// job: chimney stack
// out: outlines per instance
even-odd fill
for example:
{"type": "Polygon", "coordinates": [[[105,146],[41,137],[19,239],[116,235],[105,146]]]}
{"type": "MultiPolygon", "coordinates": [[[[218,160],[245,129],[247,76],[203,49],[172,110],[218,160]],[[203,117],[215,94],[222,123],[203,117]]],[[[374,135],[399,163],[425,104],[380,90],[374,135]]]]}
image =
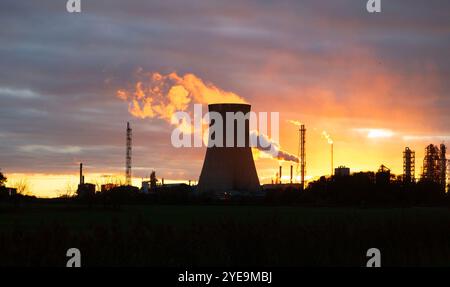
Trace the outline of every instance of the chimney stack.
{"type": "Polygon", "coordinates": [[[279,169],[279,182],[281,185],[282,181],[282,167],[280,164],[279,169]]]}
{"type": "Polygon", "coordinates": [[[292,185],[293,181],[293,165],[291,165],[290,168],[290,182],[292,185]]]}
{"type": "Polygon", "coordinates": [[[80,164],[80,169],[79,167],[80,171],[80,185],[83,184],[84,184],[83,168],[83,164],[81,162],[80,164]]]}
{"type": "Polygon", "coordinates": [[[300,157],[301,177],[301,190],[304,190],[305,186],[306,162],[305,159],[306,154],[305,152],[306,134],[306,130],[305,125],[301,125],[300,132],[300,157]]]}

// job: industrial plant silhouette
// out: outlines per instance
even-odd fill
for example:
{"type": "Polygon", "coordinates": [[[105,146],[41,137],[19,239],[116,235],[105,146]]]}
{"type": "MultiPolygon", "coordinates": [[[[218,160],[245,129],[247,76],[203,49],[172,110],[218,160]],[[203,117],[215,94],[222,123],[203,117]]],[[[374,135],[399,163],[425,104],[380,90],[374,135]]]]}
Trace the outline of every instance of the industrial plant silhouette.
{"type": "MultiPolygon", "coordinates": [[[[223,136],[223,147],[213,147],[207,148],[202,170],[197,185],[187,184],[164,184],[164,179],[158,180],[154,170],[149,180],[143,180],[140,188],[131,186],[132,168],[132,130],[129,122],[126,127],[125,183],[108,183],[101,186],[100,190],[96,190],[96,185],[86,182],[83,173],[83,163],[80,163],[80,178],[76,196],[65,199],[90,203],[120,201],[126,202],[133,201],[151,202],[160,200],[190,203],[204,201],[213,202],[237,202],[308,204],[435,204],[441,205],[450,202],[447,192],[448,186],[448,170],[450,166],[446,157],[446,147],[443,143],[439,147],[432,144],[427,146],[419,179],[416,179],[416,163],[415,152],[406,146],[403,153],[403,175],[395,177],[384,164],[375,172],[363,172],[351,173],[350,168],[342,166],[335,168],[330,176],[323,176],[319,179],[305,184],[306,168],[306,129],[304,123],[299,127],[299,149],[298,153],[300,173],[300,183],[293,183],[293,165],[291,165],[289,182],[282,182],[282,166],[271,184],[260,185],[249,141],[249,117],[236,117],[235,125],[243,125],[245,129],[245,146],[237,147],[237,128],[233,128],[235,145],[231,147],[226,146],[227,137],[223,136]]],[[[225,103],[208,105],[210,112],[217,112],[225,119],[227,113],[250,113],[250,104],[225,103]]],[[[14,200],[25,197],[17,193],[16,188],[7,188],[3,179],[0,191],[2,201],[14,200]]],[[[331,149],[331,162],[333,162],[333,149],[331,149]]],[[[224,132],[226,122],[223,120],[224,132]]]]}
{"type": "MultiPolygon", "coordinates": [[[[82,250],[84,266],[300,266],[348,265],[359,266],[365,264],[365,251],[375,246],[383,251],[384,265],[447,265],[450,252],[448,248],[450,217],[448,213],[450,199],[447,189],[448,164],[445,144],[427,146],[420,177],[416,178],[416,160],[414,151],[407,147],[403,151],[403,175],[395,176],[384,164],[375,172],[351,172],[349,167],[337,166],[331,176],[323,176],[316,180],[306,183],[306,125],[299,125],[299,158],[298,167],[301,177],[298,184],[293,180],[294,166],[290,165],[290,181],[282,182],[282,166],[271,184],[260,185],[248,138],[249,120],[243,118],[247,136],[244,147],[212,147],[207,149],[198,184],[167,184],[152,171],[148,180],[143,180],[141,187],[131,186],[132,166],[132,130],[130,124],[126,125],[125,181],[106,183],[97,190],[96,185],[85,181],[83,162],[79,166],[79,184],[75,195],[48,199],[21,194],[17,189],[7,187],[7,175],[0,174],[0,211],[4,215],[0,219],[0,266],[64,266],[66,249],[75,246],[82,250]]],[[[227,112],[250,112],[250,104],[214,104],[208,109],[223,114],[227,112]]]]}

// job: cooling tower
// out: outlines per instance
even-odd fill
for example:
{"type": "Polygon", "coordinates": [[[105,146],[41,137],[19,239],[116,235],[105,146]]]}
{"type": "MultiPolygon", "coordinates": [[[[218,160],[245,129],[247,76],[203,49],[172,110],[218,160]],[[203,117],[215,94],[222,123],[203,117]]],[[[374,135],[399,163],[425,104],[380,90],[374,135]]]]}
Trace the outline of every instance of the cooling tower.
{"type": "Polygon", "coordinates": [[[220,193],[232,191],[247,192],[254,192],[259,190],[260,186],[249,141],[249,121],[248,117],[239,119],[244,122],[238,123],[236,119],[234,122],[234,141],[235,143],[233,147],[226,147],[226,140],[230,135],[226,135],[226,112],[236,113],[241,112],[244,114],[250,113],[250,105],[244,104],[236,104],[229,103],[225,104],[209,104],[209,112],[217,112],[222,116],[223,122],[223,147],[216,146],[207,148],[204,162],[199,180],[198,187],[199,192],[220,193]],[[245,145],[242,147],[237,147],[238,124],[243,124],[245,127],[245,145]]]}

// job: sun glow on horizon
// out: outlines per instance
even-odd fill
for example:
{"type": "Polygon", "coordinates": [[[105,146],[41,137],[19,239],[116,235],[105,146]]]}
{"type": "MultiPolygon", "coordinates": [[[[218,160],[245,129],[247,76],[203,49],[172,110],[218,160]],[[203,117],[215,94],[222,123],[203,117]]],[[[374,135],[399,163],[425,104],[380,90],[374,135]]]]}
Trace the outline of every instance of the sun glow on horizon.
{"type": "MultiPolygon", "coordinates": [[[[44,198],[53,198],[66,195],[74,195],[77,189],[79,182],[79,174],[64,174],[22,173],[6,173],[5,175],[7,178],[6,186],[10,187],[14,187],[19,183],[25,183],[27,187],[26,194],[44,198]]],[[[125,178],[124,175],[112,174],[93,173],[85,175],[85,182],[96,185],[96,190],[100,190],[100,186],[103,184],[112,183],[121,184],[125,182],[125,178]]],[[[189,180],[181,179],[164,179],[164,184],[181,183],[189,184],[189,180]]],[[[142,181],[149,180],[148,178],[136,177],[132,177],[132,185],[140,188],[142,181]]],[[[158,178],[158,183],[162,183],[162,178],[158,178]]],[[[191,185],[197,182],[195,181],[191,181],[191,185]]]]}
{"type": "Polygon", "coordinates": [[[367,138],[375,139],[378,138],[390,138],[394,136],[395,134],[395,132],[389,129],[385,129],[369,128],[359,128],[354,130],[360,133],[365,134],[366,134],[367,138]]]}

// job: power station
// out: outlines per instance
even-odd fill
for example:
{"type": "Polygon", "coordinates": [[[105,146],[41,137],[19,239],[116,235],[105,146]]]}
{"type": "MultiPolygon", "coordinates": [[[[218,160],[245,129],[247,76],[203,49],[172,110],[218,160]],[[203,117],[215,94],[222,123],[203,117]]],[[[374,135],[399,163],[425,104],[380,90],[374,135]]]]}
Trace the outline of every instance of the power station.
{"type": "MultiPolygon", "coordinates": [[[[227,137],[231,136],[223,132],[223,142],[222,147],[218,146],[208,147],[206,153],[198,184],[198,192],[221,193],[234,191],[245,192],[255,192],[260,190],[260,185],[250,145],[249,136],[249,119],[247,117],[239,119],[243,122],[234,121],[234,147],[226,147],[227,137]],[[237,141],[238,125],[243,125],[245,128],[245,144],[242,148],[237,146],[237,141]]],[[[209,104],[209,113],[215,112],[220,114],[222,119],[226,119],[228,113],[236,114],[241,112],[245,115],[250,112],[251,106],[247,104],[241,104],[228,103],[224,104],[209,104]]],[[[223,131],[227,131],[226,124],[227,120],[223,120],[223,131]]],[[[210,130],[210,138],[215,138],[214,133],[210,130]]]]}
{"type": "MultiPolygon", "coordinates": [[[[297,190],[305,190],[306,162],[306,129],[304,124],[298,124],[299,139],[297,169],[296,174],[300,174],[299,183],[294,183],[293,168],[291,164],[289,181],[282,182],[282,168],[280,164],[275,182],[261,186],[258,177],[251,149],[250,138],[250,119],[246,116],[252,108],[249,104],[226,103],[222,104],[208,104],[209,112],[219,114],[222,119],[222,131],[224,131],[221,144],[218,144],[214,129],[209,129],[209,138],[215,139],[216,145],[207,148],[197,187],[197,191],[201,193],[209,193],[220,196],[224,194],[231,194],[236,192],[245,193],[254,193],[259,191],[292,189],[297,190]],[[226,117],[233,115],[232,123],[234,124],[232,129],[227,128],[228,118],[226,117]],[[243,126],[244,144],[238,145],[238,137],[242,131],[243,126]],[[229,143],[235,141],[230,147],[229,143]],[[244,116],[236,116],[240,113],[244,116]]],[[[437,183],[443,187],[448,188],[450,165],[446,155],[446,147],[443,143],[439,146],[431,144],[426,146],[420,180],[437,183]]],[[[406,146],[403,152],[403,171],[402,180],[405,185],[414,184],[416,180],[416,152],[406,146]]],[[[126,124],[125,185],[132,186],[132,130],[129,122],[126,124]]],[[[78,188],[78,195],[89,195],[95,193],[95,186],[85,182],[83,172],[83,164],[80,162],[80,178],[78,188]]],[[[350,169],[343,166],[334,169],[333,156],[333,144],[328,137],[331,148],[331,167],[333,171],[330,177],[344,177],[350,175],[350,169]]],[[[376,183],[389,183],[390,170],[382,165],[376,174],[376,183]]],[[[103,185],[102,190],[110,190],[113,185],[103,185]]],[[[213,119],[210,125],[215,124],[213,119]]]]}
{"type": "Polygon", "coordinates": [[[94,184],[88,183],[85,182],[85,178],[83,172],[83,163],[80,163],[79,168],[79,182],[77,190],[77,195],[80,197],[92,197],[94,194],[95,196],[96,187],[94,184]]]}

